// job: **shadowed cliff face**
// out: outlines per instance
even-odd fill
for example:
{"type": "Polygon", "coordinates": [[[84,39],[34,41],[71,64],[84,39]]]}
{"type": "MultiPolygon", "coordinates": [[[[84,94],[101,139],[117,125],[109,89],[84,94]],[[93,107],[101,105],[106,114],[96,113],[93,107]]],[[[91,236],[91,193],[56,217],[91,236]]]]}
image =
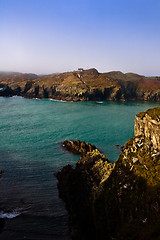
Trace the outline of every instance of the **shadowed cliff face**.
{"type": "Polygon", "coordinates": [[[136,240],[158,240],[160,236],[160,155],[159,149],[160,145],[158,136],[160,128],[159,122],[160,116],[160,108],[156,108],[137,115],[135,121],[135,136],[126,143],[118,159],[113,165],[109,161],[95,146],[79,141],[64,141],[63,146],[68,150],[81,155],[80,159],[74,169],[69,165],[65,167],[57,173],[58,186],[60,197],[64,199],[69,215],[69,224],[71,235],[73,239],[99,239],[136,240]]]}
{"type": "Polygon", "coordinates": [[[0,74],[0,84],[5,84],[9,91],[0,91],[0,95],[2,96],[19,95],[32,98],[36,97],[41,98],[50,98],[61,99],[70,101],[99,100],[111,100],[115,101],[120,100],[124,101],[127,100],[143,100],[160,101],[160,77],[146,77],[139,75],[131,73],[124,74],[120,72],[99,73],[95,68],[87,70],[81,71],[68,72],[59,74],[47,75],[42,77],[32,74],[22,74],[18,73],[6,75],[0,74]]]}

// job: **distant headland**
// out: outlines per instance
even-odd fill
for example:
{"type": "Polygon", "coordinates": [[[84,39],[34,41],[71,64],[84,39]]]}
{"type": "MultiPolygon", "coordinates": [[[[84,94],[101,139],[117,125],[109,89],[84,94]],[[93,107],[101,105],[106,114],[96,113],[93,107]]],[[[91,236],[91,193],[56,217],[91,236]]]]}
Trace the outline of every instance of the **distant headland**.
{"type": "Polygon", "coordinates": [[[138,100],[147,101],[160,101],[160,76],[147,77],[133,73],[127,73],[125,74],[119,71],[115,71],[103,73],[100,73],[94,68],[86,70],[80,68],[76,71],[62,73],[58,73],[49,75],[40,75],[23,73],[11,72],[0,72],[0,96],[12,96],[16,95],[25,97],[30,98],[51,98],[59,100],[74,101],[95,101],[99,100],[124,101],[134,101],[138,100]]]}

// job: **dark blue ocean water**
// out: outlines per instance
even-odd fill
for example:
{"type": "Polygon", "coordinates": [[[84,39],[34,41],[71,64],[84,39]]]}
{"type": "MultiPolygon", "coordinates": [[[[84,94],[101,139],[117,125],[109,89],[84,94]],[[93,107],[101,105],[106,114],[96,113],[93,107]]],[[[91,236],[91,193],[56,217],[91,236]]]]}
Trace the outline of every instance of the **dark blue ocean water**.
{"type": "Polygon", "coordinates": [[[0,97],[0,169],[4,172],[0,182],[0,217],[5,218],[5,225],[3,231],[0,235],[0,240],[8,239],[12,240],[23,239],[48,239],[58,239],[65,240],[70,239],[68,235],[67,216],[63,202],[58,198],[57,183],[54,173],[64,165],[76,163],[79,157],[68,153],[62,149],[60,143],[66,139],[79,139],[95,144],[113,163],[118,157],[120,152],[114,145],[122,145],[134,135],[134,118],[136,114],[149,108],[159,106],[159,103],[137,102],[75,102],[66,102],[54,101],[47,99],[42,100],[30,99],[19,97],[6,98],[0,97]]]}

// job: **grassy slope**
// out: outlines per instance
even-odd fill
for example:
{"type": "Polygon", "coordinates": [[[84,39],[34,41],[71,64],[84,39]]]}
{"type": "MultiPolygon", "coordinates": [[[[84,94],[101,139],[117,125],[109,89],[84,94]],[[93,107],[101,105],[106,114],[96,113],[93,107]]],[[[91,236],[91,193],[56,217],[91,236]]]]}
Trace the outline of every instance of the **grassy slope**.
{"type": "Polygon", "coordinates": [[[156,91],[158,95],[160,92],[160,77],[146,77],[136,74],[130,73],[124,74],[121,72],[116,71],[105,73],[100,73],[95,69],[89,69],[82,72],[77,71],[43,76],[38,76],[34,74],[30,74],[12,73],[6,74],[0,73],[0,84],[6,84],[13,89],[19,86],[23,89],[28,80],[32,81],[32,88],[38,86],[41,88],[47,88],[49,89],[54,87],[59,92],[62,94],[72,96],[81,96],[87,92],[92,92],[98,90],[103,93],[108,89],[112,89],[115,94],[120,88],[124,94],[132,95],[133,98],[136,91],[143,92],[151,92],[156,91]]]}

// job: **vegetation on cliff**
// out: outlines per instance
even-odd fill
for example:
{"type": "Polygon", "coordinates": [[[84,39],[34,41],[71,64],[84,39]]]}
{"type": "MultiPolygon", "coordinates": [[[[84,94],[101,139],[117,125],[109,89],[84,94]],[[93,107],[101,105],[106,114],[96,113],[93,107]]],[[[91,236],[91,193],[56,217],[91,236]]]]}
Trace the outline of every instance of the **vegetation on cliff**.
{"type": "Polygon", "coordinates": [[[74,168],[70,164],[57,173],[58,185],[60,196],[65,201],[67,209],[69,213],[69,225],[72,238],[77,240],[88,239],[97,239],[138,240],[158,240],[160,236],[160,231],[159,227],[160,223],[160,149],[159,135],[160,127],[159,120],[160,116],[159,112],[159,108],[155,108],[144,113],[136,116],[135,123],[135,136],[126,143],[117,161],[113,164],[93,145],[79,141],[64,141],[63,146],[70,151],[81,155],[80,159],[74,168]],[[145,117],[149,114],[150,118],[145,117]]]}
{"type": "Polygon", "coordinates": [[[113,101],[122,100],[143,100],[160,101],[160,77],[147,77],[136,74],[130,73],[125,74],[117,71],[105,73],[99,73],[95,68],[87,70],[68,72],[43,76],[39,76],[32,74],[22,74],[18,73],[12,74],[0,74],[0,84],[3,84],[7,87],[0,94],[4,96],[19,95],[27,97],[50,98],[70,100],[76,101],[93,100],[115,100],[113,101]]]}
{"type": "Polygon", "coordinates": [[[140,119],[143,119],[146,114],[149,115],[154,121],[154,119],[160,121],[160,107],[156,107],[158,108],[149,109],[145,112],[141,112],[135,116],[142,118],[140,119]]]}

